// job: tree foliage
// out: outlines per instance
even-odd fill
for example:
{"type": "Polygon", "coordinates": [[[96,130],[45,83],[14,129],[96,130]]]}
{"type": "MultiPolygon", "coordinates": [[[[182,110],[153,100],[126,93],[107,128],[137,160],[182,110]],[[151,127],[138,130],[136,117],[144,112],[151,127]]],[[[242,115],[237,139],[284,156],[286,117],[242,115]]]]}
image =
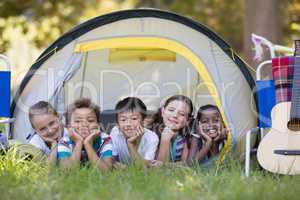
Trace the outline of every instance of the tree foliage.
{"type": "Polygon", "coordinates": [[[186,1],[178,0],[140,0],[138,5],[144,7],[150,6],[151,7],[157,7],[169,10],[188,17],[192,18],[201,23],[207,26],[214,31],[223,37],[227,41],[237,49],[242,49],[242,39],[243,7],[243,0],[234,0],[236,1],[228,0],[184,0],[186,1]]]}
{"type": "Polygon", "coordinates": [[[28,0],[20,2],[20,0],[2,0],[0,4],[0,35],[2,36],[0,40],[0,52],[4,52],[9,48],[14,33],[19,32],[24,36],[29,43],[33,43],[38,48],[43,48],[51,43],[65,32],[83,21],[101,14],[115,10],[127,8],[132,8],[135,4],[136,0],[126,0],[121,1],[111,0],[63,0],[65,1],[57,0],[28,0]]]}
{"type": "MultiPolygon", "coordinates": [[[[4,52],[9,48],[14,37],[22,35],[30,43],[34,46],[41,49],[47,46],[69,29],[85,20],[111,11],[136,7],[151,7],[169,10],[192,18],[209,27],[221,36],[238,51],[242,51],[243,41],[244,0],[183,0],[84,0],[22,0],[1,0],[0,5],[0,52],[4,52]]],[[[290,44],[293,39],[300,35],[300,20],[298,14],[300,10],[300,4],[299,0],[281,0],[281,13],[279,13],[282,17],[279,25],[283,32],[283,40],[284,44],[290,44]]]]}
{"type": "Polygon", "coordinates": [[[2,36],[2,40],[0,43],[1,52],[6,50],[9,46],[13,32],[20,32],[27,38],[28,42],[34,43],[38,48],[43,47],[51,42],[65,31],[69,29],[76,24],[83,11],[86,6],[81,0],[68,0],[64,1],[52,0],[48,1],[44,0],[26,0],[21,3],[17,0],[2,0],[0,7],[1,18],[0,25],[0,32],[2,36]],[[83,8],[81,10],[77,8],[83,8]]]}
{"type": "Polygon", "coordinates": [[[284,0],[282,4],[281,5],[282,27],[283,31],[283,35],[282,42],[287,45],[291,46],[293,42],[293,40],[298,39],[300,39],[300,14],[299,16],[300,10],[300,1],[298,0],[284,0]]]}

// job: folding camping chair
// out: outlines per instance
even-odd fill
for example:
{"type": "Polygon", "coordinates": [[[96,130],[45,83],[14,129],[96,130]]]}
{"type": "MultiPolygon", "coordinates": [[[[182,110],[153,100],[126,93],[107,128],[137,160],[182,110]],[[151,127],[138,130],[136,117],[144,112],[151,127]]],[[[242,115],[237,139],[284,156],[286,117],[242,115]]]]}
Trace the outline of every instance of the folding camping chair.
{"type": "MultiPolygon", "coordinates": [[[[247,132],[246,136],[245,157],[245,173],[246,177],[250,177],[250,158],[252,154],[256,154],[257,150],[256,148],[251,149],[251,136],[260,134],[260,139],[263,138],[267,129],[271,127],[271,111],[276,102],[275,101],[275,89],[273,80],[262,80],[261,73],[266,66],[270,66],[272,64],[272,60],[267,60],[260,63],[257,68],[256,75],[256,92],[258,107],[258,127],[253,128],[247,132]]],[[[263,45],[267,46],[270,52],[271,59],[276,57],[276,53],[289,54],[293,54],[293,49],[279,45],[275,45],[266,39],[258,35],[252,34],[252,41],[258,45],[263,45]]],[[[261,46],[258,49],[262,48],[261,46]]],[[[257,47],[256,45],[256,51],[257,47]]]]}
{"type": "MultiPolygon", "coordinates": [[[[10,92],[11,86],[10,88],[11,82],[11,77],[10,64],[7,57],[3,55],[0,54],[0,60],[2,60],[5,64],[6,65],[4,70],[0,69],[0,124],[5,126],[4,136],[3,134],[1,139],[6,138],[6,141],[2,141],[2,143],[6,142],[7,145],[7,138],[9,138],[10,122],[11,124],[14,120],[11,118],[10,113],[10,92]]],[[[2,64],[0,68],[3,68],[2,64]]]]}

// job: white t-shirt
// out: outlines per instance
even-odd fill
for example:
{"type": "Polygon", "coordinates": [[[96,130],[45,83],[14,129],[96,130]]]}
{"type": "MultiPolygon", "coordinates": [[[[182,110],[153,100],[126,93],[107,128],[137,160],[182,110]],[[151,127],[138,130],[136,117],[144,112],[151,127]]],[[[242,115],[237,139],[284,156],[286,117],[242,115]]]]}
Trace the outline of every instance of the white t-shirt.
{"type": "MultiPolygon", "coordinates": [[[[122,163],[127,164],[131,162],[131,158],[126,140],[125,136],[124,135],[119,129],[116,125],[111,131],[110,135],[112,140],[113,147],[113,151],[112,152],[114,157],[117,157],[117,161],[121,162],[122,163]]],[[[155,154],[158,146],[159,140],[158,136],[152,131],[148,130],[149,129],[144,128],[145,131],[140,141],[138,148],[138,152],[140,156],[146,160],[152,160],[155,158],[155,154]]]]}
{"type": "MultiPolygon", "coordinates": [[[[50,155],[51,151],[51,150],[46,144],[44,140],[36,133],[35,133],[28,139],[28,143],[35,146],[36,147],[40,149],[48,156],[50,155]]],[[[63,136],[67,136],[68,134],[68,132],[66,128],[64,128],[63,136]]]]}

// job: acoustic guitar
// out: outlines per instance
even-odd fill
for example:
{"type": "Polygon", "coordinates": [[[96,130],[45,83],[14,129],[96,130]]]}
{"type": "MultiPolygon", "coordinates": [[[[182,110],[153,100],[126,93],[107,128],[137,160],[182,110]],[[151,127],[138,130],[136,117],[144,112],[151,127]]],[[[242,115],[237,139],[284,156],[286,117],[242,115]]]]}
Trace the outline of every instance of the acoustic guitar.
{"type": "MultiPolygon", "coordinates": [[[[258,147],[257,156],[260,165],[267,170],[274,173],[292,175],[300,174],[300,40],[295,41],[295,53],[293,59],[293,70],[286,65],[283,71],[278,68],[277,74],[284,74],[284,76],[288,77],[292,78],[292,85],[290,102],[287,97],[290,93],[287,88],[290,84],[287,77],[286,81],[282,80],[277,80],[273,77],[275,82],[276,90],[276,101],[277,103],[273,108],[271,112],[272,126],[270,130],[262,139],[258,147]],[[278,85],[284,86],[286,88],[278,88],[278,85]],[[286,93],[285,97],[282,97],[284,93],[286,93]]],[[[287,65],[292,64],[287,61],[287,65]]],[[[274,70],[273,75],[274,77],[274,70]]]]}

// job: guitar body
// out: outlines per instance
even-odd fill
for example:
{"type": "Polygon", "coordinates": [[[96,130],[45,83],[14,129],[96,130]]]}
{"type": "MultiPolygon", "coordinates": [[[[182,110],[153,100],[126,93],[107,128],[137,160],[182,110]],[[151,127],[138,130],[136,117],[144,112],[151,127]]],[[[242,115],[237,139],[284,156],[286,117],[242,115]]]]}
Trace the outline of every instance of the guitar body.
{"type": "Polygon", "coordinates": [[[270,131],[264,136],[258,147],[257,158],[261,166],[265,169],[271,172],[275,173],[291,175],[300,174],[300,155],[295,155],[295,153],[290,153],[293,155],[283,155],[275,153],[274,154],[274,150],[300,151],[300,131],[292,131],[288,129],[287,125],[290,119],[291,102],[284,102],[276,104],[272,110],[271,114],[272,120],[272,127],[270,131]]]}

